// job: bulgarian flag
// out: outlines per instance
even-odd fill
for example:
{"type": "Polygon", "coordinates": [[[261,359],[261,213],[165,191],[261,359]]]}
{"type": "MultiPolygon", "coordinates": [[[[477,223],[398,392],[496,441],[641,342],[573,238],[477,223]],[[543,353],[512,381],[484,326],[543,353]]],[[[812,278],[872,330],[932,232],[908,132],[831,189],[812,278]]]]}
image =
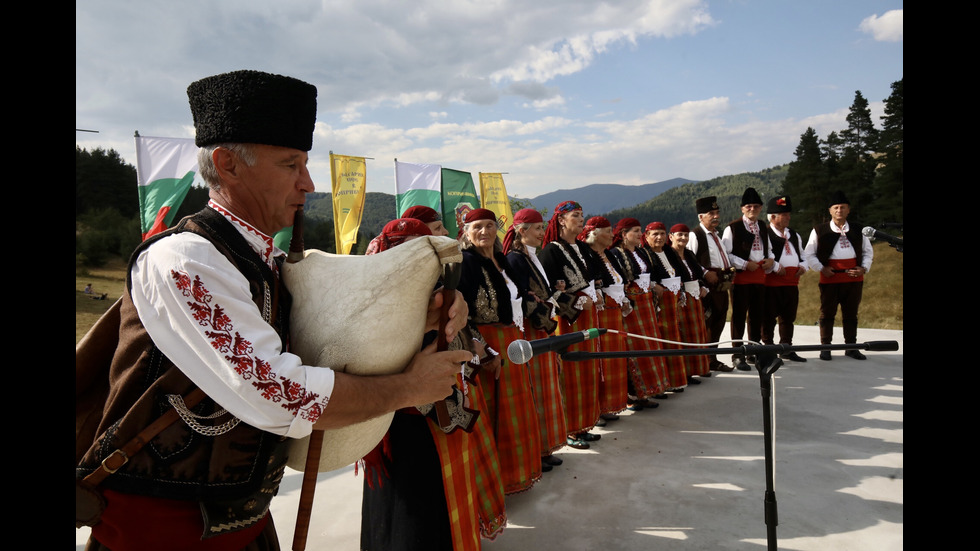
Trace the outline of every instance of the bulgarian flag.
{"type": "Polygon", "coordinates": [[[136,135],[137,169],[142,239],[145,239],[170,227],[174,217],[192,184],[197,183],[205,185],[199,174],[197,159],[198,148],[192,138],[170,138],[148,137],[136,135]]]}
{"type": "Polygon", "coordinates": [[[441,166],[433,164],[419,164],[399,162],[395,158],[396,204],[396,217],[400,216],[407,208],[420,205],[430,207],[441,213],[441,166]]]}

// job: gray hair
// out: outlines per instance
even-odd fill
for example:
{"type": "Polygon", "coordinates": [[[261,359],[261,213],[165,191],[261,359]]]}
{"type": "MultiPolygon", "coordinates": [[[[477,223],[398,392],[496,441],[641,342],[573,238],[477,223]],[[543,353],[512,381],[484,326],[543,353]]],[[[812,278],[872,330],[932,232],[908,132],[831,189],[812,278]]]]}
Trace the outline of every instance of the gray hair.
{"type": "Polygon", "coordinates": [[[256,155],[254,149],[251,144],[237,143],[221,143],[204,146],[200,148],[197,155],[199,170],[201,176],[211,189],[216,190],[220,189],[220,180],[218,176],[217,170],[213,162],[213,152],[218,148],[222,148],[230,150],[237,156],[248,166],[254,166],[256,159],[256,155]]]}
{"type": "Polygon", "coordinates": [[[589,232],[584,241],[590,245],[594,244],[597,238],[598,233],[601,228],[594,228],[589,232]]]}

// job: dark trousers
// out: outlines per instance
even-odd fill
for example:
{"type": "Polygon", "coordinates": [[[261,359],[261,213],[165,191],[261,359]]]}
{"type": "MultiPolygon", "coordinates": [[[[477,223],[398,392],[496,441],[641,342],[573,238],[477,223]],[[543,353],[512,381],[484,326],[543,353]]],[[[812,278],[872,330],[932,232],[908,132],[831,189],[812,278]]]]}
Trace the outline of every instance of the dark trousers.
{"type": "Polygon", "coordinates": [[[795,323],[799,301],[799,290],[797,286],[766,286],[765,317],[762,329],[762,342],[774,345],[775,329],[778,322],[779,332],[779,344],[792,344],[795,323]]]}
{"type": "MultiPolygon", "coordinates": [[[[720,341],[727,319],[729,304],[729,296],[728,291],[710,291],[702,300],[703,310],[704,308],[706,326],[709,333],[709,342],[714,343],[720,341]]],[[[717,361],[717,356],[712,354],[711,359],[712,362],[717,361]]],[[[715,344],[714,348],[718,348],[715,344]]]]}
{"type": "MultiPolygon", "coordinates": [[[[748,327],[748,339],[754,342],[762,342],[762,325],[765,313],[766,288],[764,284],[737,284],[732,287],[731,337],[733,341],[733,347],[742,346],[741,340],[748,327]]],[[[740,354],[734,356],[740,359],[740,354]]]]}
{"type": "Polygon", "coordinates": [[[831,344],[832,340],[836,313],[839,305],[841,313],[844,343],[849,344],[856,343],[857,335],[858,312],[863,292],[863,281],[856,282],[819,284],[820,304],[819,324],[821,344],[831,344]]]}

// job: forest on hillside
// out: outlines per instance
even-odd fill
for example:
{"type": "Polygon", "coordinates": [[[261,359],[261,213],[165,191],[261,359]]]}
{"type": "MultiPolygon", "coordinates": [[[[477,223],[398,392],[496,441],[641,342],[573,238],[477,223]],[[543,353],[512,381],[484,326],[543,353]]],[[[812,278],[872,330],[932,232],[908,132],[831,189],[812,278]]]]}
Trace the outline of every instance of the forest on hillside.
{"type": "MultiPolygon", "coordinates": [[[[847,127],[820,138],[811,127],[802,134],[792,162],[760,171],[724,176],[673,188],[640,205],[607,213],[586,213],[590,215],[604,215],[614,223],[623,217],[635,217],[643,224],[658,220],[668,226],[681,222],[690,226],[697,223],[694,205],[697,198],[712,195],[717,196],[723,220],[733,220],[740,216],[740,200],[745,188],[754,187],[765,201],[777,194],[790,195],[794,209],[791,227],[801,232],[828,218],[827,201],[836,190],[844,191],[851,203],[851,221],[858,226],[868,225],[880,228],[901,228],[903,223],[904,158],[903,139],[903,79],[891,84],[891,95],[883,101],[885,106],[880,128],[875,125],[867,100],[858,90],[846,118],[847,127]]],[[[97,148],[91,151],[76,147],[76,267],[99,266],[111,257],[128,258],[141,239],[136,167],[124,162],[116,150],[97,148]]],[[[318,192],[308,195],[304,239],[307,247],[331,252],[335,251],[331,194],[318,192]]],[[[368,244],[395,215],[395,196],[383,193],[367,192],[358,241],[351,254],[362,254],[368,244]]],[[[207,203],[207,188],[191,188],[176,215],[175,220],[200,210],[207,203]]],[[[530,205],[526,200],[511,198],[514,211],[530,205]]]]}

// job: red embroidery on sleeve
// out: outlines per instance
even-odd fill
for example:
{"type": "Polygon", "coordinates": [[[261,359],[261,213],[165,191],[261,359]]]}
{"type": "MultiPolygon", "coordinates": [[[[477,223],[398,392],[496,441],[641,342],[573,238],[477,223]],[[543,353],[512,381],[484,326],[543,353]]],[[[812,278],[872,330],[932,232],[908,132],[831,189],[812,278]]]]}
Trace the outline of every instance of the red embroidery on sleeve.
{"type": "Polygon", "coordinates": [[[172,270],[171,275],[177,288],[182,295],[190,299],[187,303],[194,317],[202,327],[206,327],[205,333],[213,347],[223,354],[243,380],[250,381],[265,399],[279,404],[288,411],[314,424],[322,413],[323,407],[318,401],[319,397],[317,393],[307,392],[303,386],[286,378],[277,376],[268,363],[253,354],[252,343],[234,331],[233,323],[219,304],[212,304],[212,297],[197,275],[192,281],[188,273],[172,270]]]}

